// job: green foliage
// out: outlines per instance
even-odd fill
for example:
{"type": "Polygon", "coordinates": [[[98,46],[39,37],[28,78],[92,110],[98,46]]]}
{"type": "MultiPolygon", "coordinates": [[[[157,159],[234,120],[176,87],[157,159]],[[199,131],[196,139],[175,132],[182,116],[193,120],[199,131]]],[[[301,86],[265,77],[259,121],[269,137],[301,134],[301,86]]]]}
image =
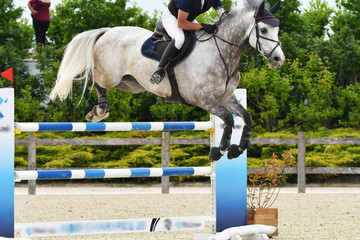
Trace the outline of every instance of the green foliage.
{"type": "Polygon", "coordinates": [[[22,14],[23,10],[20,8],[15,8],[12,0],[3,0],[0,6],[0,30],[1,48],[2,52],[6,46],[11,46],[13,56],[1,55],[1,69],[6,62],[11,66],[19,60],[19,57],[23,57],[27,54],[27,49],[30,47],[30,43],[32,34],[31,27],[27,26],[25,22],[19,20],[22,14]]]}
{"type": "Polygon", "coordinates": [[[157,167],[161,166],[161,146],[152,146],[146,145],[138,148],[127,156],[126,156],[124,160],[125,160],[129,167],[135,168],[146,167],[157,167]]]}
{"type": "Polygon", "coordinates": [[[151,114],[155,119],[163,121],[195,121],[203,119],[208,119],[208,113],[200,109],[193,106],[186,106],[181,104],[175,103],[167,103],[163,98],[157,97],[157,101],[155,105],[150,106],[150,110],[151,114]]]}
{"type": "Polygon", "coordinates": [[[21,98],[17,98],[16,100],[15,109],[15,119],[20,122],[33,122],[42,121],[42,116],[43,114],[41,110],[42,108],[40,100],[37,98],[33,98],[31,94],[31,87],[32,86],[28,85],[21,89],[21,98]],[[38,114],[34,114],[35,111],[38,114]]]}
{"type": "Polygon", "coordinates": [[[23,157],[15,157],[14,164],[16,165],[14,166],[26,168],[28,165],[28,164],[27,160],[23,157]]]}
{"type": "MultiPolygon", "coordinates": [[[[309,130],[323,126],[332,127],[336,119],[343,117],[344,112],[336,106],[334,95],[336,89],[334,85],[335,76],[325,65],[317,54],[311,53],[308,57],[306,64],[302,65],[299,60],[289,61],[285,66],[284,74],[275,69],[269,69],[265,65],[242,74],[242,80],[239,86],[248,89],[248,109],[253,116],[255,128],[258,124],[269,132],[277,131],[286,128],[292,129],[296,132],[300,130],[309,130]]],[[[354,107],[356,112],[358,107],[354,107]]]]}
{"type": "Polygon", "coordinates": [[[343,89],[342,88],[338,88],[336,94],[337,92],[338,100],[338,106],[343,115],[343,116],[340,120],[339,118],[339,123],[341,126],[348,127],[353,127],[359,129],[360,127],[360,97],[359,99],[360,93],[360,83],[356,83],[355,85],[350,85],[343,89]]]}
{"type": "Polygon", "coordinates": [[[303,16],[306,20],[308,26],[310,27],[311,31],[311,35],[315,37],[322,38],[328,33],[326,28],[330,23],[330,16],[334,11],[332,8],[328,7],[327,3],[325,1],[321,0],[312,0],[310,3],[310,9],[305,10],[305,12],[303,16]]]}
{"type": "Polygon", "coordinates": [[[291,90],[290,82],[285,78],[281,78],[278,71],[274,69],[269,69],[266,65],[256,69],[252,69],[248,72],[242,74],[242,79],[239,86],[247,89],[248,99],[248,109],[253,116],[254,126],[259,125],[259,124],[268,131],[276,131],[284,127],[284,123],[281,119],[284,115],[286,110],[284,107],[287,103],[289,99],[291,90]]]}
{"type": "Polygon", "coordinates": [[[293,126],[300,126],[305,131],[323,126],[331,127],[332,125],[331,121],[340,115],[339,109],[335,108],[333,94],[333,84],[335,79],[334,76],[322,62],[320,58],[315,54],[311,54],[305,66],[301,66],[296,60],[290,66],[290,74],[287,75],[291,82],[292,87],[289,112],[285,118],[285,122],[291,122],[293,126]]]}
{"type": "Polygon", "coordinates": [[[113,1],[101,0],[79,0],[75,1],[71,0],[66,0],[57,5],[55,10],[52,14],[52,20],[48,36],[58,46],[65,46],[74,36],[83,31],[105,27],[128,26],[140,26],[152,30],[154,27],[156,22],[157,16],[149,17],[148,14],[143,12],[142,9],[136,6],[127,6],[130,2],[127,0],[117,0],[113,1]]]}
{"type": "MultiPolygon", "coordinates": [[[[14,69],[14,85],[16,98],[21,98],[20,88],[25,86],[24,78],[28,78],[27,69],[21,64],[21,60],[27,56],[30,46],[33,33],[31,28],[24,21],[20,21],[20,18],[23,11],[21,8],[15,8],[12,0],[3,0],[0,5],[0,53],[0,66],[1,72],[13,67],[14,69]]],[[[0,88],[11,86],[11,82],[1,77],[0,84],[0,88]]]]}
{"type": "MultiPolygon", "coordinates": [[[[139,107],[139,102],[134,100],[135,99],[135,95],[130,93],[120,91],[116,89],[111,89],[113,90],[108,91],[108,100],[110,107],[111,115],[105,120],[111,122],[119,121],[121,118],[121,121],[127,122],[132,121],[137,121],[136,119],[132,119],[130,115],[134,112],[137,112],[137,108],[139,107]]],[[[95,91],[93,91],[93,98],[97,100],[97,97],[95,91]]]]}

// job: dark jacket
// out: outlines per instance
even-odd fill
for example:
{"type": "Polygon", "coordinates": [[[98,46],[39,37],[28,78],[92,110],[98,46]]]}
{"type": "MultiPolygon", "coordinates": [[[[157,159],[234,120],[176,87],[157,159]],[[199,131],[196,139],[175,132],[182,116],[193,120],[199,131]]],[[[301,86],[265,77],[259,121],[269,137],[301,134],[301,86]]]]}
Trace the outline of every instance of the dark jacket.
{"type": "Polygon", "coordinates": [[[197,16],[208,11],[211,7],[214,7],[214,9],[222,8],[222,4],[220,0],[205,0],[203,8],[201,8],[201,0],[171,0],[171,1],[168,6],[168,8],[172,15],[173,15],[177,18],[179,9],[185,12],[189,13],[187,20],[191,22],[195,20],[197,16]]]}

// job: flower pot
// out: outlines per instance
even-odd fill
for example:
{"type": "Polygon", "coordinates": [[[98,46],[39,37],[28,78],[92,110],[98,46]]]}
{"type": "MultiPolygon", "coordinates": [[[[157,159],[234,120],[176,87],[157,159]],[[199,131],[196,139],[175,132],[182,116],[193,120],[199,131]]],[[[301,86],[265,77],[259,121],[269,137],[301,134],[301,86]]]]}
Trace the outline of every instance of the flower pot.
{"type": "MultiPolygon", "coordinates": [[[[248,208],[247,211],[247,223],[248,225],[257,224],[268,225],[278,227],[278,209],[276,208],[248,208]]],[[[268,235],[269,237],[278,236],[278,229],[274,234],[270,235],[268,235]]]]}

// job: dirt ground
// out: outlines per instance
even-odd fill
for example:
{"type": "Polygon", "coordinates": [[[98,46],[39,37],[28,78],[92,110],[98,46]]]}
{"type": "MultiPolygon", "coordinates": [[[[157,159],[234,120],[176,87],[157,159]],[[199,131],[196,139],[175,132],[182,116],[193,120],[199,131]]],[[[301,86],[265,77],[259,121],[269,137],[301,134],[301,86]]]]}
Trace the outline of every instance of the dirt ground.
{"type": "MultiPolygon", "coordinates": [[[[99,220],[165,217],[194,216],[211,216],[211,198],[209,186],[200,185],[172,187],[169,194],[161,194],[161,186],[125,187],[102,185],[75,185],[37,186],[37,195],[27,195],[27,185],[15,186],[15,223],[72,221],[99,220]]],[[[279,240],[300,239],[315,240],[328,239],[360,240],[360,187],[321,187],[306,188],[307,194],[297,194],[297,188],[289,188],[283,188],[274,206],[279,209],[279,236],[272,238],[279,240]]],[[[143,240],[193,239],[194,233],[211,233],[211,224],[207,224],[206,229],[200,232],[192,232],[188,231],[165,233],[143,233],[100,235],[63,237],[33,238],[47,240],[64,239],[100,239],[143,240]]],[[[19,232],[16,232],[16,237],[20,237],[19,232]]]]}

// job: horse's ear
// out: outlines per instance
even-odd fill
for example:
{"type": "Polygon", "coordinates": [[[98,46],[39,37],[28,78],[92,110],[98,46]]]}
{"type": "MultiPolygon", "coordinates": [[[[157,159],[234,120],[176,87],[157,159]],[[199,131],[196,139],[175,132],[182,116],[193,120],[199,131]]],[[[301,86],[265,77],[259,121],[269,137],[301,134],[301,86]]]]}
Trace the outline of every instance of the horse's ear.
{"type": "Polygon", "coordinates": [[[264,15],[265,7],[265,0],[260,4],[260,5],[257,12],[257,16],[263,16],[264,15]]]}
{"type": "Polygon", "coordinates": [[[278,0],[278,1],[270,10],[270,11],[274,16],[275,14],[279,9],[280,7],[280,0],[278,0]]]}

